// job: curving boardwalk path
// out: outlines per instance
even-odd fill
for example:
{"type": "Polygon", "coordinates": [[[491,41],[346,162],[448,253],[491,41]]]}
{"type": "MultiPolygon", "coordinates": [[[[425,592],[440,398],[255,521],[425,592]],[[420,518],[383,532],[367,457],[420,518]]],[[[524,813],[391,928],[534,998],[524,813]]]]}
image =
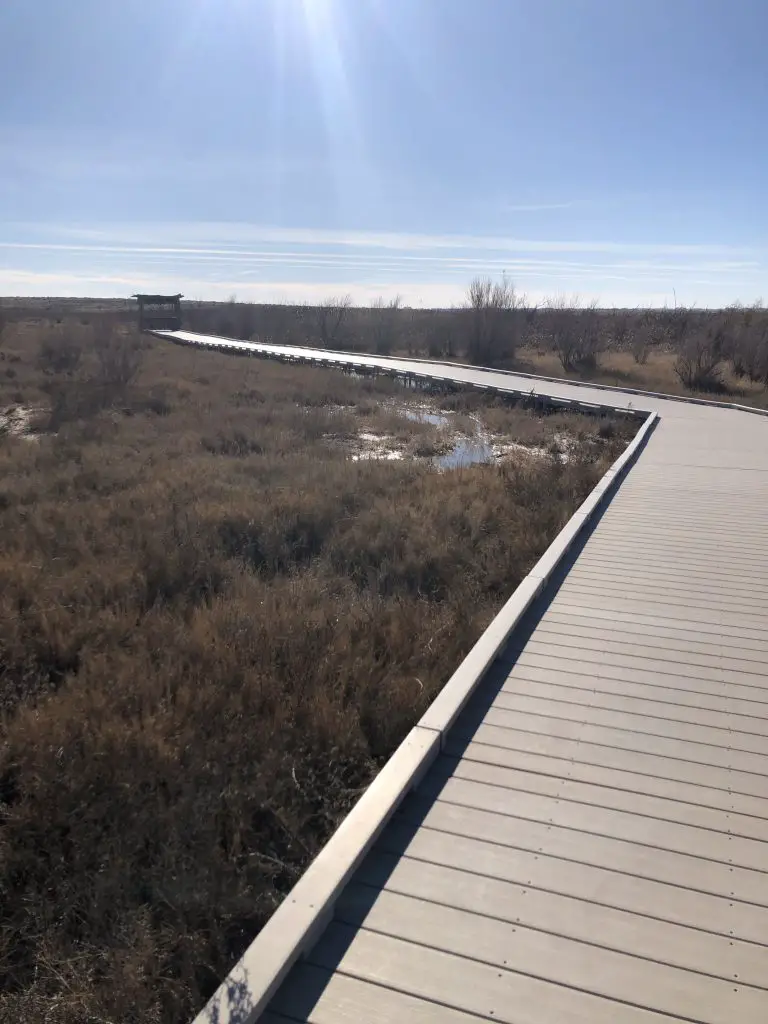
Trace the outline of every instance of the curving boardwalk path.
{"type": "MultiPolygon", "coordinates": [[[[336,904],[333,919],[273,996],[263,1022],[468,1024],[480,1020],[524,1024],[648,1024],[680,1020],[716,1024],[768,1023],[768,416],[463,367],[305,351],[308,358],[395,366],[405,371],[584,402],[657,411],[661,419],[616,492],[535,603],[444,739],[443,748],[415,792],[406,797],[336,904]]],[[[178,332],[173,340],[220,345],[226,342],[178,332]]],[[[259,345],[275,355],[292,350],[259,345]]],[[[221,1020],[255,1020],[232,1013],[221,1020]]]]}

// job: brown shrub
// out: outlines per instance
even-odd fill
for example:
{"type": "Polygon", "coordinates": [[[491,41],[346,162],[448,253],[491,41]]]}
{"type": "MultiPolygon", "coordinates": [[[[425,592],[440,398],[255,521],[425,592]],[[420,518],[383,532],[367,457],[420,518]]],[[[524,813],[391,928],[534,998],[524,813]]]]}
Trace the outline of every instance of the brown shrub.
{"type": "MultiPolygon", "coordinates": [[[[59,432],[34,444],[7,438],[0,448],[0,886],[4,926],[0,934],[0,1020],[58,1023],[183,1020],[199,1008],[548,542],[623,442],[618,437],[600,441],[598,421],[587,421],[582,459],[478,467],[442,475],[412,463],[350,464],[336,439],[364,424],[392,394],[392,384],[193,351],[149,341],[140,369],[127,373],[119,356],[106,377],[120,386],[122,401],[59,424],[59,432]],[[150,397],[163,393],[164,414],[153,412],[150,397]]],[[[90,349],[82,359],[91,372],[103,365],[90,349]]]]}
{"type": "Polygon", "coordinates": [[[724,344],[724,332],[719,326],[689,338],[677,357],[674,369],[681,383],[689,390],[705,392],[716,392],[724,390],[723,374],[724,344]]]}

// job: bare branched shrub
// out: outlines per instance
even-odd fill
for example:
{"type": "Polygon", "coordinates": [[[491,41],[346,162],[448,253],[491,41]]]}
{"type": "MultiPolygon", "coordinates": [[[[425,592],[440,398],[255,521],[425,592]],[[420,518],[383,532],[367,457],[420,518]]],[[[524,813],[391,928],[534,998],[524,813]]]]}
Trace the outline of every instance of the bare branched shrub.
{"type": "Polygon", "coordinates": [[[629,347],[636,365],[642,366],[646,364],[651,351],[661,349],[669,339],[665,321],[663,317],[658,310],[649,309],[637,316],[633,329],[629,347]]]}
{"type": "MultiPolygon", "coordinates": [[[[86,420],[102,411],[125,401],[129,388],[134,382],[142,364],[143,350],[139,336],[120,334],[108,325],[91,331],[82,328],[67,365],[70,371],[65,374],[60,373],[47,382],[45,388],[50,398],[50,409],[45,429],[56,432],[65,423],[80,420],[86,420]]],[[[55,345],[44,349],[46,367],[52,360],[56,366],[64,364],[62,354],[70,349],[55,345]]]]}
{"type": "Polygon", "coordinates": [[[665,310],[663,314],[666,327],[666,333],[670,343],[676,351],[682,351],[685,347],[685,342],[694,327],[695,312],[688,307],[675,305],[673,310],[665,310]]]}
{"type": "Polygon", "coordinates": [[[97,368],[94,377],[96,383],[107,389],[111,395],[117,397],[123,395],[128,387],[135,379],[140,369],[142,361],[142,351],[136,338],[112,333],[96,347],[97,368]]]}
{"type": "Polygon", "coordinates": [[[397,334],[398,315],[402,302],[399,295],[388,301],[380,297],[374,300],[371,307],[373,348],[376,353],[386,355],[392,352],[397,334]]]}
{"type": "Polygon", "coordinates": [[[723,363],[725,344],[725,333],[722,324],[698,332],[688,337],[679,353],[673,369],[681,383],[689,390],[708,392],[718,392],[724,389],[723,374],[723,363]]]}
{"type": "Polygon", "coordinates": [[[637,318],[637,314],[623,309],[613,309],[610,314],[610,326],[609,330],[611,347],[618,351],[624,351],[631,348],[636,331],[635,325],[637,318]]]}
{"type": "Polygon", "coordinates": [[[768,387],[768,312],[763,307],[761,302],[747,307],[733,306],[729,311],[734,324],[732,333],[730,354],[731,366],[735,375],[768,387]]]}
{"type": "Polygon", "coordinates": [[[252,339],[257,332],[257,320],[255,308],[251,303],[238,303],[235,308],[235,335],[239,339],[248,341],[252,339]]]}
{"type": "Polygon", "coordinates": [[[317,307],[317,330],[321,345],[326,348],[338,346],[343,333],[343,329],[352,304],[351,295],[332,297],[326,300],[317,307]]]}
{"type": "Polygon", "coordinates": [[[76,338],[69,334],[58,330],[45,336],[40,343],[38,351],[38,368],[43,372],[49,374],[72,374],[77,370],[83,357],[83,338],[76,338]]]}
{"type": "Polygon", "coordinates": [[[493,365],[500,361],[513,359],[521,338],[522,330],[525,324],[525,297],[517,295],[514,284],[504,279],[496,283],[492,279],[477,277],[471,282],[468,289],[466,308],[469,314],[469,335],[467,347],[467,356],[472,363],[493,365]]]}
{"type": "Polygon", "coordinates": [[[604,327],[597,301],[592,301],[587,307],[581,307],[579,297],[556,296],[546,303],[542,332],[547,337],[558,356],[562,367],[567,372],[585,372],[595,369],[606,340],[604,327]]]}

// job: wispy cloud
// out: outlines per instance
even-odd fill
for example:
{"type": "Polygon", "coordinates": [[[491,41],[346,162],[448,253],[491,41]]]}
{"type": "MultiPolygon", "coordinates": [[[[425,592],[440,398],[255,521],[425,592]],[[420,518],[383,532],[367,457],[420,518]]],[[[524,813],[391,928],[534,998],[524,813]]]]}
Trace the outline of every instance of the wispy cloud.
{"type": "Polygon", "coordinates": [[[291,250],[162,246],[106,245],[91,244],[7,242],[0,240],[0,250],[106,259],[129,257],[149,262],[162,261],[172,263],[208,263],[212,264],[321,267],[351,270],[365,268],[400,271],[410,274],[436,269],[442,272],[537,273],[562,271],[574,274],[603,274],[613,271],[639,276],[662,273],[687,273],[691,271],[725,274],[742,274],[760,269],[760,261],[730,260],[685,262],[633,261],[617,261],[587,262],[583,260],[499,258],[473,256],[417,255],[392,251],[383,255],[365,250],[358,252],[336,252],[318,249],[291,250]]]}
{"type": "Polygon", "coordinates": [[[480,251],[489,255],[496,253],[605,254],[659,259],[670,256],[715,257],[760,260],[768,255],[766,248],[712,243],[643,243],[608,240],[569,240],[521,238],[507,235],[434,234],[280,227],[245,223],[212,222],[153,222],[145,224],[106,224],[98,227],[53,225],[6,225],[6,240],[10,231],[34,232],[38,237],[66,231],[69,238],[95,244],[100,241],[104,244],[178,248],[183,247],[203,248],[211,245],[233,249],[237,246],[266,245],[291,245],[319,247],[325,249],[376,249],[406,254],[450,249],[454,252],[480,251]]]}
{"type": "Polygon", "coordinates": [[[411,304],[453,304],[462,300],[467,281],[475,275],[507,275],[532,296],[575,290],[606,302],[651,303],[676,291],[682,301],[713,305],[768,293],[768,261],[764,249],[708,244],[522,239],[504,236],[427,234],[284,228],[250,224],[194,223],[88,225],[6,224],[0,227],[0,291],[51,290],[57,281],[67,294],[111,294],[166,287],[202,297],[226,297],[232,290],[250,299],[303,301],[343,289],[363,303],[373,294],[403,294],[411,304]]]}
{"type": "Polygon", "coordinates": [[[503,211],[513,213],[529,213],[564,210],[589,205],[591,201],[587,200],[570,200],[572,201],[558,202],[522,203],[507,203],[502,206],[503,211]]]}

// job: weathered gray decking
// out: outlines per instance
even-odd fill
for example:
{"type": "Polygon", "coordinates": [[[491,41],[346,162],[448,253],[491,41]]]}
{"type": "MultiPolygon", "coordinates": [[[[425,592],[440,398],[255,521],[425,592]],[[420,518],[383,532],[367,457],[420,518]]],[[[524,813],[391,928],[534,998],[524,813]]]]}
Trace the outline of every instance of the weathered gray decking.
{"type": "MultiPolygon", "coordinates": [[[[407,798],[338,902],[333,922],[285,981],[262,1020],[275,1024],[310,1020],[313,1024],[500,1021],[512,1024],[607,1024],[683,1020],[717,1024],[768,1023],[768,416],[541,382],[538,393],[657,410],[662,419],[590,534],[534,606],[451,730],[447,745],[416,792],[407,798]]],[[[476,370],[441,368],[439,374],[512,386],[516,379],[476,370]]]]}

